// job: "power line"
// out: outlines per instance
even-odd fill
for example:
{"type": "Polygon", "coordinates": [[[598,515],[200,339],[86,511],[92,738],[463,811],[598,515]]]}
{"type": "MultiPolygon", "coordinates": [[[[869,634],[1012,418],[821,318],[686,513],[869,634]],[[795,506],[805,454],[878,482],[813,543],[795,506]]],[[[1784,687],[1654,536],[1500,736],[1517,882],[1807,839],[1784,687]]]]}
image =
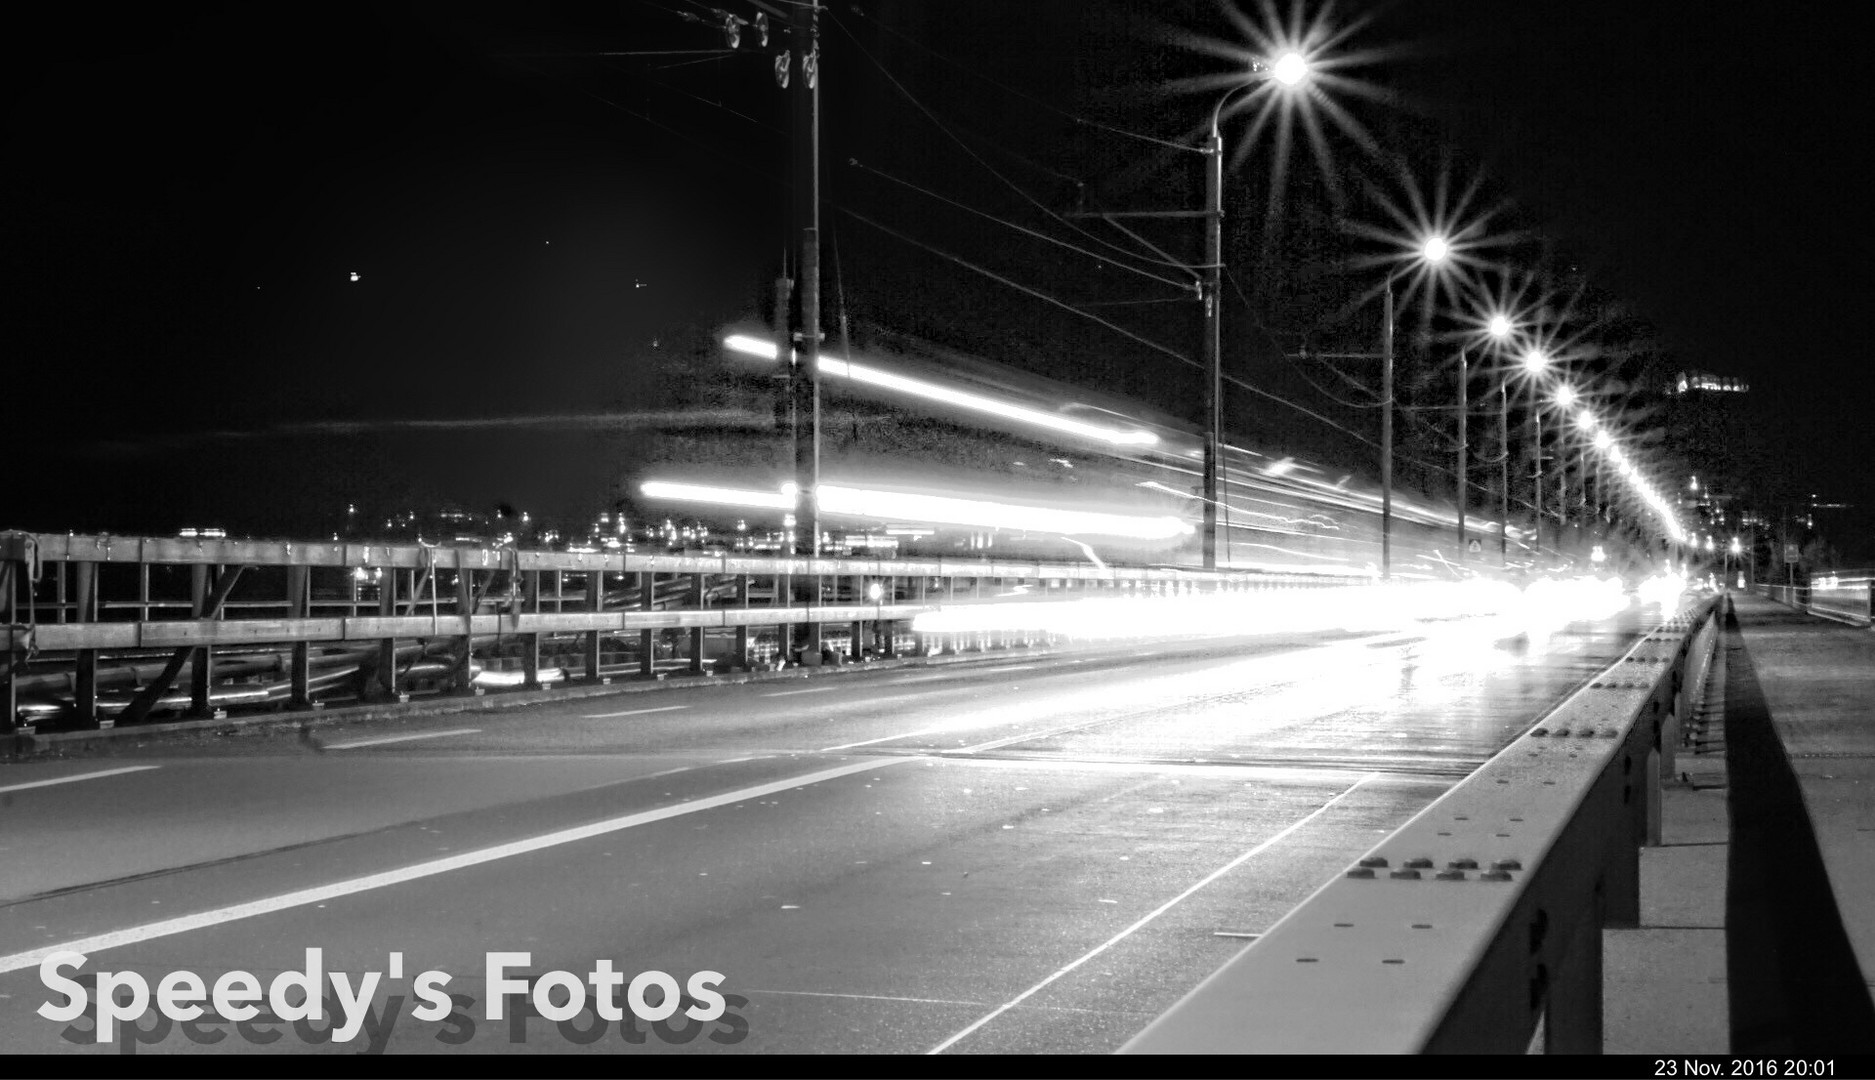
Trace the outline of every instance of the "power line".
{"type": "Polygon", "coordinates": [[[855,9],[855,14],[871,23],[883,32],[893,36],[929,55],[1010,95],[1081,125],[1165,147],[1202,154],[1201,148],[1117,127],[1106,123],[1085,118],[991,78],[962,63],[931,48],[903,33],[893,29],[862,11],[855,9]]]}
{"type": "Polygon", "coordinates": [[[906,243],[911,244],[990,279],[1104,326],[1128,338],[1191,366],[1201,366],[1167,346],[1142,336],[1108,320],[1079,309],[1041,291],[1014,281],[956,255],[920,241],[848,208],[836,208],[857,220],[906,243]]]}
{"type": "Polygon", "coordinates": [[[1098,261],[1182,290],[1187,289],[1184,283],[1138,268],[1126,265],[1108,257],[1038,231],[980,210],[864,163],[855,158],[849,158],[849,165],[936,200],[1043,241],[1077,253],[1098,261]]]}
{"type": "Polygon", "coordinates": [[[1052,209],[1006,177],[974,150],[941,119],[926,106],[868,50],[837,16],[831,16],[831,20],[860,52],[901,95],[915,107],[934,125],[996,179],[1044,214],[1072,230],[1126,258],[1131,258],[1146,264],[1171,265],[1178,269],[1187,269],[1183,264],[1169,264],[1161,260],[1148,258],[1109,242],[1094,233],[1075,224],[1052,209]]]}

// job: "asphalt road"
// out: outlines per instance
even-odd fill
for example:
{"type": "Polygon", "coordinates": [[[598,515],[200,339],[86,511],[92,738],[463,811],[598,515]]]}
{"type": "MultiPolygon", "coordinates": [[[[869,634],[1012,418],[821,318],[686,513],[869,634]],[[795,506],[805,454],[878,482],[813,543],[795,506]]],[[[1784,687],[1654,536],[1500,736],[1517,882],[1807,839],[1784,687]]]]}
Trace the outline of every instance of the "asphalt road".
{"type": "Polygon", "coordinates": [[[1659,612],[1641,608],[1528,645],[1507,645],[1470,623],[1419,632],[1158,644],[1076,657],[1004,656],[945,670],[901,669],[583,699],[507,710],[179,740],[0,769],[0,1047],[9,1052],[232,1051],[269,1051],[1102,1052],[1116,1048],[1295,905],[1621,653],[1659,612]],[[253,972],[263,988],[319,948],[326,971],[385,973],[355,1038],[334,1040],[330,1021],[172,1024],[146,1013],[141,1038],[97,1047],[94,1022],[43,1020],[42,956],[59,947],[87,955],[84,972],[193,973],[210,985],[229,970],[253,972]],[[680,984],[713,971],[725,1016],[658,1026],[488,1016],[487,955],[528,952],[509,974],[666,971],[680,984]],[[417,1018],[416,975],[434,969],[460,999],[447,1019],[417,1018]]]}

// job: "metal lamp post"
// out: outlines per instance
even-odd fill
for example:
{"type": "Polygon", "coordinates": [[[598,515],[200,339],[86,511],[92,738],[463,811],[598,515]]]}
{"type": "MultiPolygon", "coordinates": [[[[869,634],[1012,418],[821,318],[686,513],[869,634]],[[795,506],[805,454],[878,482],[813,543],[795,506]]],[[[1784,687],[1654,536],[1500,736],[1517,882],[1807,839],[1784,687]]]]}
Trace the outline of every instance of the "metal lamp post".
{"type": "Polygon", "coordinates": [[[1206,432],[1203,449],[1203,491],[1202,568],[1216,569],[1218,512],[1223,475],[1222,446],[1223,413],[1221,339],[1221,280],[1223,265],[1223,142],[1220,123],[1224,107],[1233,97],[1262,83],[1256,76],[1266,71],[1280,85],[1293,87],[1307,77],[1310,64],[1298,53],[1288,52],[1266,67],[1262,62],[1252,66],[1253,77],[1221,95],[1211,113],[1207,139],[1202,152],[1206,155],[1206,230],[1201,295],[1204,316],[1205,392],[1206,432]]]}
{"type": "MultiPolygon", "coordinates": [[[[1394,396],[1393,390],[1395,322],[1393,284],[1402,267],[1396,266],[1389,271],[1384,283],[1382,407],[1381,460],[1382,484],[1382,554],[1381,569],[1383,581],[1391,579],[1392,468],[1394,396]]],[[[1422,241],[1414,252],[1418,263],[1433,267],[1443,264],[1450,254],[1450,244],[1444,237],[1435,235],[1422,241]]]]}
{"type": "MultiPolygon", "coordinates": [[[[1558,520],[1556,545],[1557,553],[1561,555],[1569,522],[1569,472],[1566,454],[1566,424],[1559,419],[1556,435],[1557,448],[1556,467],[1558,487],[1556,509],[1558,520]]],[[[1558,387],[1552,399],[1565,420],[1579,394],[1574,387],[1565,383],[1558,387]]]]}
{"type": "Polygon", "coordinates": [[[1534,470],[1532,476],[1535,555],[1540,561],[1543,529],[1543,457],[1542,428],[1539,404],[1539,390],[1537,377],[1548,368],[1550,360],[1542,350],[1533,348],[1525,353],[1521,363],[1532,377],[1530,385],[1530,409],[1527,422],[1531,430],[1531,441],[1534,470]]]}
{"type": "Polygon", "coordinates": [[[1515,327],[1507,315],[1495,313],[1488,320],[1486,326],[1488,335],[1498,346],[1497,358],[1500,365],[1498,390],[1500,401],[1498,433],[1499,437],[1500,479],[1499,488],[1500,544],[1500,567],[1508,567],[1508,521],[1510,506],[1509,479],[1508,412],[1508,373],[1501,369],[1503,343],[1509,339],[1515,327]]]}

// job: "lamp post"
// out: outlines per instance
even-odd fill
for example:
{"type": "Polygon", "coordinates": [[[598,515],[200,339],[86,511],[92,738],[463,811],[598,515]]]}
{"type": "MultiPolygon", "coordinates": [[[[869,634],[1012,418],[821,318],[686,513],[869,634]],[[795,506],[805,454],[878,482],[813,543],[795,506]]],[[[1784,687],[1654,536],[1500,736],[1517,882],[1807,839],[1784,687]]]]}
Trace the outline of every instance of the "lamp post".
{"type": "Polygon", "coordinates": [[[1530,410],[1527,422],[1531,430],[1531,443],[1534,470],[1532,476],[1535,558],[1540,561],[1543,529],[1543,459],[1542,428],[1539,404],[1538,376],[1547,369],[1550,360],[1541,349],[1532,348],[1521,358],[1524,369],[1532,376],[1530,388],[1530,410]]]}
{"type": "MultiPolygon", "coordinates": [[[[1384,283],[1382,405],[1381,460],[1382,486],[1382,557],[1381,568],[1383,580],[1391,580],[1392,465],[1394,400],[1393,387],[1395,323],[1393,284],[1402,266],[1394,266],[1388,273],[1384,283]]],[[[1438,267],[1450,256],[1450,244],[1444,237],[1435,235],[1420,241],[1414,252],[1416,262],[1429,267],[1438,267]]]]}
{"type": "Polygon", "coordinates": [[[1211,113],[1205,146],[1206,230],[1201,296],[1204,320],[1206,434],[1203,449],[1203,490],[1202,567],[1216,569],[1218,512],[1222,474],[1223,411],[1221,341],[1221,280],[1223,265],[1223,143],[1220,122],[1225,105],[1236,95],[1261,84],[1255,75],[1267,70],[1276,82],[1288,88],[1297,85],[1309,74],[1307,59],[1292,50],[1267,66],[1260,62],[1252,67],[1252,77],[1221,95],[1211,113]]]}
{"type": "Polygon", "coordinates": [[[1614,445],[1613,437],[1604,427],[1596,431],[1593,438],[1595,447],[1599,452],[1596,458],[1596,501],[1595,512],[1602,534],[1605,538],[1613,533],[1609,522],[1612,512],[1612,504],[1607,491],[1607,467],[1609,452],[1614,445]]]}
{"type": "Polygon", "coordinates": [[[1591,513],[1590,494],[1589,449],[1598,427],[1598,423],[1591,409],[1584,407],[1576,411],[1577,426],[1580,431],[1577,441],[1577,453],[1576,471],[1581,491],[1577,505],[1578,521],[1586,537],[1593,538],[1593,517],[1591,513]]]}
{"type": "Polygon", "coordinates": [[[1509,483],[1508,410],[1508,374],[1501,369],[1503,343],[1509,339],[1514,327],[1509,317],[1501,313],[1494,313],[1487,321],[1486,330],[1491,339],[1498,343],[1498,358],[1500,362],[1499,390],[1500,402],[1498,431],[1499,435],[1500,479],[1499,487],[1500,545],[1500,567],[1508,567],[1508,521],[1510,506],[1509,483]]]}
{"type": "Polygon", "coordinates": [[[1456,491],[1458,559],[1462,567],[1468,558],[1467,525],[1468,487],[1468,393],[1469,372],[1467,350],[1461,345],[1458,356],[1458,394],[1456,491]]]}
{"type": "MultiPolygon", "coordinates": [[[[1556,432],[1557,452],[1555,459],[1558,488],[1556,510],[1558,521],[1556,545],[1557,551],[1561,556],[1568,524],[1568,505],[1569,493],[1566,436],[1566,425],[1559,419],[1556,432]]],[[[1553,398],[1564,419],[1577,399],[1578,394],[1574,387],[1565,383],[1558,387],[1553,398]]]]}

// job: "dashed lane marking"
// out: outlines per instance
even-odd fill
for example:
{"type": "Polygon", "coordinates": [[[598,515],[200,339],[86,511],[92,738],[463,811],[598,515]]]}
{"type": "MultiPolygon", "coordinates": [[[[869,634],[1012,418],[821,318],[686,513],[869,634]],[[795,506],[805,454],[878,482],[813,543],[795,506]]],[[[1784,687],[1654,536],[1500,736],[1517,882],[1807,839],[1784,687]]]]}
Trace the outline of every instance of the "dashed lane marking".
{"type": "Polygon", "coordinates": [[[153,765],[142,765],[105,770],[57,778],[0,787],[0,794],[106,777],[155,769],[160,767],[153,765]]]}
{"type": "Polygon", "coordinates": [[[669,706],[595,714],[584,714],[584,718],[592,719],[621,717],[688,709],[688,705],[669,706]]]}
{"type": "Polygon", "coordinates": [[[394,743],[458,735],[479,733],[481,729],[450,729],[448,730],[391,736],[324,744],[324,750],[345,750],[394,743]]]}
{"type": "Polygon", "coordinates": [[[793,790],[864,771],[876,771],[914,758],[871,759],[641,812],[365,876],[157,922],[153,922],[0,957],[0,974],[37,967],[53,952],[72,951],[90,956],[100,951],[326,901],[617,832],[626,829],[793,790]]]}

